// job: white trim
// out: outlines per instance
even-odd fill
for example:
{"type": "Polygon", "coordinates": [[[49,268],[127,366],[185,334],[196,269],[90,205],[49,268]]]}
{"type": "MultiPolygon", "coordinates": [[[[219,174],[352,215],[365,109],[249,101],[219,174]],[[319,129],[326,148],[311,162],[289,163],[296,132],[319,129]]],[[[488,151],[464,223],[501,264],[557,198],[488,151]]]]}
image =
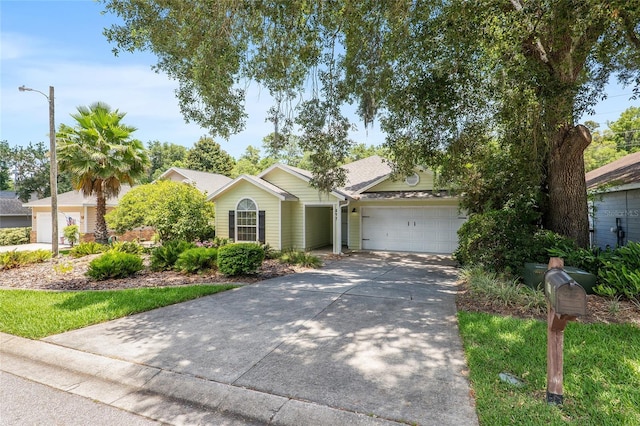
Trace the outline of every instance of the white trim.
{"type": "Polygon", "coordinates": [[[633,183],[624,184],[619,186],[615,186],[607,188],[603,191],[599,191],[597,187],[592,189],[588,190],[588,192],[604,193],[616,192],[620,192],[629,190],[640,189],[640,182],[631,182],[633,183]]]}
{"type": "MultiPolygon", "coordinates": [[[[259,215],[259,208],[258,204],[255,200],[250,197],[244,197],[239,199],[235,206],[234,213],[234,242],[240,242],[259,243],[260,240],[259,237],[260,222],[259,215]],[[255,211],[256,215],[256,241],[244,240],[238,240],[238,227],[237,223],[238,219],[238,207],[239,203],[247,199],[253,202],[256,209],[255,211]]],[[[265,227],[265,244],[266,242],[266,225],[265,227]]],[[[245,211],[250,211],[249,209],[245,211]]]]}

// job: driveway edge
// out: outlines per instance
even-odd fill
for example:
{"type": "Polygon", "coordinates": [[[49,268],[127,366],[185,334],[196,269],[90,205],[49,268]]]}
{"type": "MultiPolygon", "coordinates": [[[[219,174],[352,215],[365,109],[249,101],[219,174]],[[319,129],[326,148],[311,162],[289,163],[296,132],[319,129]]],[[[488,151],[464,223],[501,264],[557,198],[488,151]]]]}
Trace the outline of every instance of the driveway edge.
{"type": "Polygon", "coordinates": [[[195,420],[200,424],[220,424],[221,419],[256,424],[285,425],[314,424],[382,425],[398,425],[399,423],[356,413],[213,381],[63,347],[52,343],[0,333],[0,370],[54,388],[91,399],[156,420],[173,424],[188,424],[195,420]]]}

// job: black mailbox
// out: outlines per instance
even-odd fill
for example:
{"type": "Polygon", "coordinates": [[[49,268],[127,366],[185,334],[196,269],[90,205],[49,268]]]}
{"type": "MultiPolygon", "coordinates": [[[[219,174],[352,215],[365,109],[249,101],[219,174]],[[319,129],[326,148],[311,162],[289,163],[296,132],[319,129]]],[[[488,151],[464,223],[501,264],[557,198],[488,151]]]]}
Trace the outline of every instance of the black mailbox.
{"type": "Polygon", "coordinates": [[[556,314],[574,316],[579,316],[586,315],[587,300],[585,290],[562,269],[554,268],[548,270],[545,274],[545,295],[551,307],[555,310],[556,314]]]}

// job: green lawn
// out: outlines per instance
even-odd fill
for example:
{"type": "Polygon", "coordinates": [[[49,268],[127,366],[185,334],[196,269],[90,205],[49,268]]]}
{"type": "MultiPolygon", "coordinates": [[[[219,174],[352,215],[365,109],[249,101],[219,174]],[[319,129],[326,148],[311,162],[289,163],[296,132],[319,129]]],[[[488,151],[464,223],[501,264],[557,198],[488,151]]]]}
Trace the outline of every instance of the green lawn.
{"type": "Polygon", "coordinates": [[[565,331],[564,346],[564,403],[561,407],[549,406],[546,402],[546,323],[533,320],[523,320],[480,313],[458,312],[460,329],[470,370],[470,378],[475,395],[481,425],[618,425],[640,425],[640,328],[626,324],[591,324],[569,323],[565,331]],[[498,376],[503,371],[525,380],[525,385],[519,388],[501,381],[498,376]]]}
{"type": "Polygon", "coordinates": [[[85,291],[59,292],[24,290],[0,290],[0,331],[33,339],[39,338],[153,309],[228,290],[237,287],[233,285],[195,285],[177,287],[132,289],[108,291],[85,291]]]}

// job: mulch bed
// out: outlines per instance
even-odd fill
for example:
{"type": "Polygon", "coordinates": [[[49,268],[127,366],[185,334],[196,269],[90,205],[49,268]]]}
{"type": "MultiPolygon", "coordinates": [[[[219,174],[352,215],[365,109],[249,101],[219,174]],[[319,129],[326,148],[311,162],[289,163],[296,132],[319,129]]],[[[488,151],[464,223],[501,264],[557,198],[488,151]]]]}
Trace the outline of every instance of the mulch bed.
{"type": "MultiPolygon", "coordinates": [[[[256,274],[234,277],[228,277],[214,271],[201,274],[186,274],[174,271],[152,271],[147,268],[128,278],[97,281],[85,275],[89,264],[97,255],[90,255],[78,259],[64,257],[54,260],[13,269],[0,271],[0,288],[55,290],[110,290],[132,288],[180,286],[207,283],[229,283],[248,284],[267,279],[294,273],[304,269],[288,265],[282,264],[275,260],[266,260],[256,274]]],[[[146,258],[145,263],[149,264],[146,258]]]]}

